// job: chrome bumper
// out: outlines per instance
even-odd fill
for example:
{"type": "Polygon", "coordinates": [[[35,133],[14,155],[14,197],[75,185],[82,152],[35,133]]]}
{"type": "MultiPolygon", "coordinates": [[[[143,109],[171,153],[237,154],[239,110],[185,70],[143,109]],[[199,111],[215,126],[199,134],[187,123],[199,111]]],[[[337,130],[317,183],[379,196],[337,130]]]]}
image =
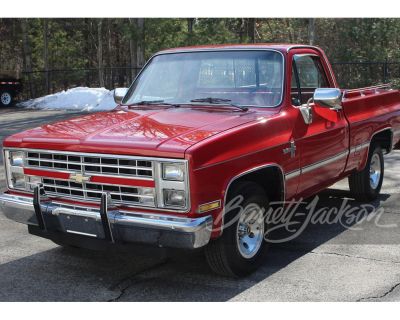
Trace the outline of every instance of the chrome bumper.
{"type": "Polygon", "coordinates": [[[198,248],[206,245],[210,239],[212,227],[212,217],[187,218],[175,216],[123,211],[111,208],[107,202],[107,198],[104,193],[99,209],[77,206],[71,206],[40,199],[40,190],[36,190],[34,197],[30,197],[7,194],[0,194],[0,208],[6,217],[17,222],[38,227],[44,232],[49,231],[67,233],[106,240],[119,243],[124,242],[148,244],[164,247],[181,248],[198,248]]]}

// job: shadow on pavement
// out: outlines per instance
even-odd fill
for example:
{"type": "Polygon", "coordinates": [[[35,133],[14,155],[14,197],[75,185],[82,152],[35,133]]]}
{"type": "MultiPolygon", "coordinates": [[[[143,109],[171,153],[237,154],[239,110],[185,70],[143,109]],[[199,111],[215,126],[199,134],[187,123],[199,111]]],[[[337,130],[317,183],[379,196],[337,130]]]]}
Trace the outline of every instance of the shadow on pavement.
{"type": "MultiPolygon", "coordinates": [[[[341,224],[330,224],[328,225],[312,225],[306,228],[299,237],[285,243],[272,245],[265,264],[255,273],[243,279],[233,279],[217,276],[211,272],[201,251],[189,252],[175,251],[166,255],[164,251],[147,256],[133,252],[123,253],[100,252],[71,248],[58,247],[8,262],[0,265],[0,301],[227,301],[264,280],[322,244],[338,236],[347,229],[341,224]]],[[[338,201],[349,196],[347,191],[331,189],[320,194],[320,203],[318,207],[337,205],[338,201]]],[[[388,198],[388,195],[383,195],[373,206],[379,206],[380,202],[388,198]]],[[[350,199],[348,204],[358,207],[358,203],[350,199]]]]}

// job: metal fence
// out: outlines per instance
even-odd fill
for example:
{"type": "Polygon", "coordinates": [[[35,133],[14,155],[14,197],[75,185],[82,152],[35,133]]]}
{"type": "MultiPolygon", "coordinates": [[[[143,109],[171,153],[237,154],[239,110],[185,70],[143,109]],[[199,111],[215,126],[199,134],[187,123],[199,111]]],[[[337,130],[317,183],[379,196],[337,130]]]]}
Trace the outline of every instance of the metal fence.
{"type": "Polygon", "coordinates": [[[344,88],[353,89],[353,88],[370,86],[376,84],[387,83],[400,78],[400,62],[391,62],[385,61],[383,62],[341,62],[331,63],[340,87],[344,88]]]}
{"type": "MultiPolygon", "coordinates": [[[[62,69],[43,71],[22,72],[22,77],[24,88],[21,98],[26,99],[34,98],[79,86],[94,87],[100,87],[99,69],[93,68],[91,69],[62,69]]],[[[104,68],[103,71],[104,86],[109,89],[117,87],[128,87],[141,69],[142,68],[118,67],[111,68],[104,68]]]]}
{"type": "MultiPolygon", "coordinates": [[[[63,69],[44,71],[23,72],[24,89],[21,98],[26,99],[33,98],[79,86],[96,87],[100,87],[99,78],[99,70],[95,68],[90,69],[63,69]]],[[[375,84],[386,83],[400,78],[400,62],[391,62],[386,61],[382,62],[339,62],[331,63],[341,88],[352,88],[363,87],[375,84]]],[[[121,67],[103,68],[104,81],[105,87],[109,89],[117,87],[128,87],[141,69],[142,68],[121,67]]]]}

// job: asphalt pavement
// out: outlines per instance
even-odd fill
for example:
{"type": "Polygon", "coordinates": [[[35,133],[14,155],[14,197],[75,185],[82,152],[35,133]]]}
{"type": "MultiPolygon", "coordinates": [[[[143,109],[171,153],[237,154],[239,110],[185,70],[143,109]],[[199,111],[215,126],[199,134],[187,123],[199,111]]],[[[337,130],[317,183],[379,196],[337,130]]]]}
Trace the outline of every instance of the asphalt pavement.
{"type": "MultiPolygon", "coordinates": [[[[301,234],[290,241],[271,245],[270,252],[264,264],[257,272],[246,278],[237,280],[214,275],[208,267],[201,251],[195,252],[179,252],[169,253],[159,249],[145,256],[141,250],[125,253],[92,251],[73,248],[63,248],[49,241],[28,234],[26,226],[9,220],[0,214],[0,301],[229,301],[400,301],[400,170],[399,166],[400,152],[396,151],[385,157],[386,166],[385,179],[380,199],[368,206],[374,208],[378,213],[370,215],[359,224],[344,219],[322,224],[309,224],[301,234]]],[[[67,111],[39,111],[11,108],[0,110],[0,141],[12,133],[77,115],[67,111]]],[[[339,207],[345,200],[353,208],[361,205],[350,198],[347,182],[343,181],[320,194],[318,208],[339,207]]],[[[3,162],[0,157],[0,191],[5,189],[3,162]]]]}

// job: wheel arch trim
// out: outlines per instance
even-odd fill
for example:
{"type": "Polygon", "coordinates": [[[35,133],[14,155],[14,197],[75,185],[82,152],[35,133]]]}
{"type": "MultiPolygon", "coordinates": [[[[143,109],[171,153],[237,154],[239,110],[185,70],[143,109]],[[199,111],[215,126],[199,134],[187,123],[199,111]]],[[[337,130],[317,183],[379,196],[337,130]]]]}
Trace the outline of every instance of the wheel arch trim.
{"type": "Polygon", "coordinates": [[[382,132],[386,131],[390,131],[391,135],[390,144],[389,150],[387,150],[387,153],[391,152],[391,151],[393,148],[393,135],[394,137],[393,129],[391,126],[387,126],[372,133],[372,134],[368,142],[364,143],[367,144],[367,152],[364,158],[363,160],[362,158],[362,166],[360,166],[359,171],[363,170],[365,167],[367,163],[368,157],[373,140],[376,135],[382,132]]]}
{"type": "Polygon", "coordinates": [[[285,201],[286,193],[286,182],[285,175],[284,171],[282,167],[276,163],[267,163],[269,164],[260,165],[243,171],[231,178],[226,186],[224,195],[223,200],[223,208],[221,212],[222,216],[222,220],[220,228],[221,232],[219,233],[222,235],[225,223],[225,218],[226,212],[225,212],[227,197],[230,188],[233,184],[234,182],[243,177],[249,174],[254,173],[261,170],[269,168],[275,168],[279,170],[282,185],[281,196],[281,201],[285,201]]]}

